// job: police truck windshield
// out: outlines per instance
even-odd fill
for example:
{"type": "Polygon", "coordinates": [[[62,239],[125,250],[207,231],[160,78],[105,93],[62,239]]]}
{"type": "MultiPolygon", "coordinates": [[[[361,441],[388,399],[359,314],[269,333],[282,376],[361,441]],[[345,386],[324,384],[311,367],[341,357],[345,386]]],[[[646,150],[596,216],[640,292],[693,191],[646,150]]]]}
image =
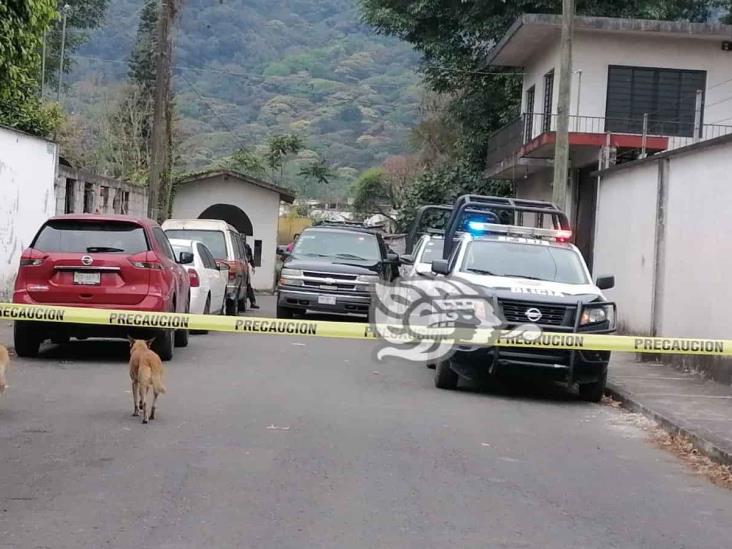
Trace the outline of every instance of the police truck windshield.
{"type": "Polygon", "coordinates": [[[523,278],[569,284],[589,284],[589,280],[579,255],[574,250],[546,245],[492,240],[482,240],[469,243],[461,268],[461,272],[507,277],[523,278]]]}

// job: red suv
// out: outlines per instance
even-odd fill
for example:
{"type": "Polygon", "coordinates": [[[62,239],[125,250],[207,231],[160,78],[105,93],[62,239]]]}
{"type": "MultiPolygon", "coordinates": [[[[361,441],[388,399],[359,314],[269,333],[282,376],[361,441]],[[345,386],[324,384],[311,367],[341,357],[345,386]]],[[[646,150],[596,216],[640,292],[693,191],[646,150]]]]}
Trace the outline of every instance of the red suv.
{"type": "MultiPolygon", "coordinates": [[[[182,265],[193,261],[192,254],[182,253],[177,259],[165,233],[154,221],[123,216],[94,215],[85,214],[52,217],[43,225],[21,257],[13,298],[14,303],[52,305],[162,312],[188,312],[190,297],[189,275],[182,265]]],[[[48,339],[56,343],[66,342],[71,336],[83,339],[89,337],[156,337],[153,347],[163,360],[171,360],[174,346],[185,347],[188,342],[187,330],[134,329],[123,326],[109,326],[61,324],[15,321],[14,342],[17,354],[22,357],[33,357],[37,355],[41,343],[48,339]]]]}

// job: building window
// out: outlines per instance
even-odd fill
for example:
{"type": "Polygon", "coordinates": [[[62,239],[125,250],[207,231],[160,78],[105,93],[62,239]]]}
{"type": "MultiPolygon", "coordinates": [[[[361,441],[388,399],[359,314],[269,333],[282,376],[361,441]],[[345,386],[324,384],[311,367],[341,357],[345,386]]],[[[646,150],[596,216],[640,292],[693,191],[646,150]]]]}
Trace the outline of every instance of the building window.
{"type": "Polygon", "coordinates": [[[75,196],[76,184],[76,180],[67,178],[65,184],[65,196],[64,213],[68,214],[70,213],[74,213],[75,196]]]}
{"type": "MultiPolygon", "coordinates": [[[[693,137],[695,119],[697,90],[701,90],[703,95],[706,85],[706,71],[620,66],[609,66],[606,111],[606,132],[642,133],[644,115],[648,114],[648,134],[693,137]]],[[[702,95],[702,114],[704,97],[702,95]]]]}
{"type": "Polygon", "coordinates": [[[526,115],[524,133],[524,141],[525,143],[529,141],[533,138],[533,123],[535,108],[535,86],[533,86],[526,91],[526,115]]]}
{"type": "Polygon", "coordinates": [[[543,115],[544,113],[542,128],[543,132],[551,131],[552,121],[553,102],[554,80],[554,70],[552,70],[544,76],[544,94],[543,115]]]}
{"type": "Polygon", "coordinates": [[[83,209],[83,213],[92,213],[94,206],[94,193],[93,184],[88,182],[84,184],[84,194],[83,209]]]}
{"type": "Polygon", "coordinates": [[[261,267],[262,245],[262,240],[254,240],[254,262],[256,267],[261,267]]]}

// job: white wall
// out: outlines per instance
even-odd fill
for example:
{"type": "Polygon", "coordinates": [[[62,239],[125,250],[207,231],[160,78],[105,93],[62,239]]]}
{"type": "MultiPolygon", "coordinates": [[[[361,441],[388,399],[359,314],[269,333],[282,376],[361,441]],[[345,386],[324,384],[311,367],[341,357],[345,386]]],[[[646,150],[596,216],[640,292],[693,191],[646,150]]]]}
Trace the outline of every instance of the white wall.
{"type": "Polygon", "coordinates": [[[277,238],[280,199],[277,193],[233,179],[225,179],[221,177],[214,180],[189,183],[179,186],[176,190],[172,213],[174,218],[195,219],[212,204],[231,204],[237,206],[246,213],[252,224],[254,235],[247,237],[247,241],[254,251],[254,240],[262,240],[262,261],[252,280],[252,284],[255,289],[271,291],[274,286],[277,238]]]}
{"type": "Polygon", "coordinates": [[[551,183],[553,179],[553,171],[546,169],[533,174],[524,179],[520,178],[514,182],[516,198],[536,200],[552,201],[552,187],[551,183]]]}
{"type": "Polygon", "coordinates": [[[659,330],[663,335],[730,339],[729,313],[730,301],[730,281],[732,270],[732,217],[729,212],[732,196],[731,176],[732,170],[732,144],[702,149],[696,153],[671,158],[668,176],[667,214],[668,222],[665,237],[665,259],[663,272],[659,330]]]}
{"type": "Polygon", "coordinates": [[[55,203],[54,186],[57,163],[57,144],[0,126],[0,301],[10,300],[21,253],[27,247],[42,223],[55,214],[55,203]]]}
{"type": "MultiPolygon", "coordinates": [[[[574,68],[583,70],[580,103],[581,115],[605,117],[608,70],[608,65],[620,65],[699,70],[707,71],[707,86],[706,103],[707,107],[703,121],[708,124],[727,117],[732,117],[732,101],[711,105],[732,95],[732,82],[717,86],[721,82],[732,79],[732,58],[729,52],[722,51],[719,41],[707,41],[681,37],[670,38],[630,35],[578,32],[575,41],[574,68]]],[[[577,86],[575,76],[571,114],[575,111],[577,86]]],[[[721,123],[732,124],[732,120],[721,123]]]]}
{"type": "Polygon", "coordinates": [[[601,178],[595,247],[595,274],[616,274],[617,288],[607,294],[618,302],[619,319],[625,332],[648,334],[652,326],[651,298],[654,284],[658,285],[657,321],[656,330],[661,336],[729,338],[729,274],[732,270],[732,218],[729,214],[729,206],[732,202],[732,187],[729,183],[732,166],[732,141],[669,156],[667,160],[660,159],[609,172],[601,178]],[[666,224],[661,236],[663,244],[657,277],[653,273],[657,189],[661,162],[667,162],[665,179],[666,195],[666,224]]]}
{"type": "Polygon", "coordinates": [[[649,334],[652,327],[652,310],[655,245],[657,190],[657,163],[650,163],[632,170],[623,170],[612,173],[602,178],[599,189],[594,248],[593,276],[616,275],[616,287],[606,292],[607,298],[618,302],[618,325],[621,330],[635,334],[649,334]]]}
{"type": "MultiPolygon", "coordinates": [[[[534,113],[544,114],[545,87],[544,76],[553,69],[555,70],[553,93],[553,98],[551,110],[552,113],[556,112],[556,107],[558,98],[559,68],[559,49],[556,47],[550,47],[532,59],[532,63],[526,67],[523,83],[522,112],[526,113],[529,109],[526,103],[526,92],[531,86],[535,86],[535,102],[533,110],[534,113]]],[[[533,136],[537,136],[542,133],[541,128],[541,117],[534,115],[533,122],[533,136]]]]}
{"type": "MultiPolygon", "coordinates": [[[[580,99],[580,116],[605,117],[608,70],[608,65],[623,65],[698,70],[707,70],[706,108],[704,115],[704,124],[710,124],[728,118],[719,124],[732,125],[732,101],[719,102],[732,96],[732,81],[721,84],[732,79],[732,54],[722,51],[718,41],[707,41],[679,36],[672,38],[614,33],[591,32],[578,30],[575,35],[573,55],[573,69],[582,71],[580,99]]],[[[559,45],[558,39],[527,66],[524,81],[523,112],[526,112],[525,92],[532,85],[536,85],[536,99],[535,112],[541,112],[543,103],[543,77],[552,67],[556,69],[553,112],[555,112],[558,93],[559,45]]],[[[576,113],[579,76],[574,73],[572,87],[571,115],[576,113]]]]}

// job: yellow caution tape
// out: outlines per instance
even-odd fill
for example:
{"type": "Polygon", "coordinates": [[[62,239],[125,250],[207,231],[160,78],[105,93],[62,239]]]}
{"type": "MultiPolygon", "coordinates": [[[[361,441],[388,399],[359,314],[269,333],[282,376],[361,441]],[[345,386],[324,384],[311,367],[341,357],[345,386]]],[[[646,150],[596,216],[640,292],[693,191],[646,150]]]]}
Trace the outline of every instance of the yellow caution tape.
{"type": "Polygon", "coordinates": [[[379,333],[388,333],[395,339],[406,341],[426,340],[435,341],[447,339],[458,345],[544,348],[570,350],[581,350],[700,355],[732,356],[732,340],[683,338],[643,337],[582,333],[537,333],[516,334],[508,331],[476,330],[445,328],[420,328],[425,332],[417,336],[412,332],[406,333],[402,326],[381,326],[375,331],[373,326],[365,323],[222,316],[194,314],[143,312],[86,308],[0,303],[0,319],[44,322],[123,326],[137,328],[201,330],[250,334],[303,336],[366,340],[379,339],[379,333]]]}

